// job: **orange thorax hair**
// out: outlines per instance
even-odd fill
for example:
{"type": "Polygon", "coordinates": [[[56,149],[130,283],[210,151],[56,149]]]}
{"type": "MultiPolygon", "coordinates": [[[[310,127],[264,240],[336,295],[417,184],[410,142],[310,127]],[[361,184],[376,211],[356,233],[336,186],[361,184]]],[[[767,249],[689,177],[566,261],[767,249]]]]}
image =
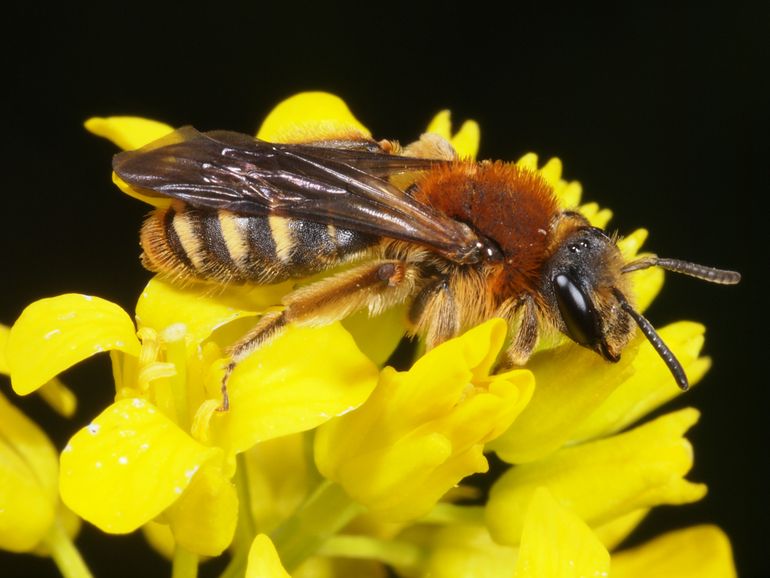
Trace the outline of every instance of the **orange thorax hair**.
{"type": "Polygon", "coordinates": [[[492,269],[488,282],[496,295],[503,298],[537,290],[541,269],[548,255],[550,226],[559,209],[550,185],[535,172],[512,163],[463,161],[436,168],[428,173],[417,183],[416,198],[451,217],[468,225],[481,235],[495,242],[504,255],[504,261],[492,269]]]}

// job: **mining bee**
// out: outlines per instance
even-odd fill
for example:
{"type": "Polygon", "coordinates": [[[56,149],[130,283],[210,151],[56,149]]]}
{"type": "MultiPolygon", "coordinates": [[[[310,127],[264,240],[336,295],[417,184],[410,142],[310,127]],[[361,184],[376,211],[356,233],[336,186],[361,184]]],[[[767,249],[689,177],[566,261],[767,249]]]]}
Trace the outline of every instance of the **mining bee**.
{"type": "Polygon", "coordinates": [[[373,316],[396,304],[408,303],[409,334],[422,337],[429,349],[492,317],[502,317],[510,324],[512,339],[500,363],[506,367],[527,362],[543,331],[555,329],[611,362],[617,362],[638,326],[668,367],[680,389],[688,389],[684,369],[647,320],[634,307],[627,273],[656,266],[718,284],[736,284],[741,275],[683,261],[649,256],[625,262],[614,240],[576,211],[560,209],[549,184],[535,172],[511,163],[460,161],[450,143],[431,133],[403,149],[395,141],[376,141],[354,134],[335,139],[281,145],[226,131],[200,132],[187,126],[136,151],[121,152],[114,157],[113,168],[120,179],[144,195],[168,197],[174,202],[151,213],[141,229],[142,261],[146,268],[177,281],[270,284],[335,269],[331,274],[286,294],[281,311],[267,313],[230,350],[231,359],[223,379],[223,410],[228,407],[226,382],[234,367],[260,345],[276,337],[288,323],[323,326],[366,307],[373,316]]]}

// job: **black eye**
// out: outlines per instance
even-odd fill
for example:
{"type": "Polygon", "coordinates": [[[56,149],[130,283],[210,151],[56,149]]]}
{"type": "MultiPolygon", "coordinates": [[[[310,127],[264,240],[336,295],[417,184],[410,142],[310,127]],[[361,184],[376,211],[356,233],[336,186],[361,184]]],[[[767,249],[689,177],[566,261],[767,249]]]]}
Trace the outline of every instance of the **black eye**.
{"type": "Polygon", "coordinates": [[[576,284],[563,274],[559,274],[554,279],[554,288],[559,311],[567,329],[568,335],[578,344],[591,347],[601,340],[601,336],[597,328],[596,310],[591,302],[576,284]]]}

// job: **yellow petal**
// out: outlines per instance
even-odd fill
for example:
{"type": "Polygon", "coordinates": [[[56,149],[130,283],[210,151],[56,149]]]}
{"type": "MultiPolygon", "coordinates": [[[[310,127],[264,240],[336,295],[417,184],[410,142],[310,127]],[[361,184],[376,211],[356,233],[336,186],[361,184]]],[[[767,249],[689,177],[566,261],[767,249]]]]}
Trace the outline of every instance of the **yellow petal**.
{"type": "Polygon", "coordinates": [[[559,503],[566,505],[582,519],[592,526],[601,525],[635,510],[663,504],[683,504],[701,499],[706,493],[706,487],[683,479],[693,464],[692,447],[682,434],[697,421],[698,411],[688,408],[662,417],[628,432],[605,439],[563,449],[545,459],[509,469],[493,486],[486,509],[487,523],[494,538],[500,543],[515,544],[519,540],[524,522],[523,512],[538,487],[546,486],[559,503]]]}
{"type": "Polygon", "coordinates": [[[11,404],[4,396],[0,393],[0,549],[16,552],[27,552],[33,550],[46,535],[54,522],[58,504],[58,496],[56,484],[58,470],[57,452],[42,430],[11,404]]]}
{"type": "Polygon", "coordinates": [[[353,337],[361,351],[378,366],[384,365],[399,344],[406,330],[405,320],[406,316],[406,306],[396,306],[388,309],[383,313],[373,318],[369,316],[368,311],[364,310],[354,314],[342,321],[343,326],[353,337]]]}
{"type": "Polygon", "coordinates": [[[136,189],[124,181],[113,172],[112,177],[113,183],[123,192],[127,195],[158,208],[164,208],[170,206],[172,202],[171,197],[156,196],[143,193],[140,189],[136,189]]]}
{"type": "MultiPolygon", "coordinates": [[[[668,369],[649,343],[645,339],[633,364],[638,369],[608,396],[601,405],[590,414],[571,434],[572,441],[589,439],[621,431],[668,401],[681,394],[668,369]]],[[[669,346],[683,366],[691,384],[696,384],[710,367],[710,359],[698,357],[704,343],[705,326],[692,322],[678,322],[660,329],[659,333],[664,342],[669,346]]]]}
{"type": "Polygon", "coordinates": [[[283,567],[273,544],[269,537],[264,534],[259,534],[253,541],[249,551],[246,573],[246,578],[290,578],[290,576],[283,567]]]}
{"type": "Polygon", "coordinates": [[[204,465],[192,479],[190,485],[177,501],[172,504],[165,514],[177,544],[189,551],[202,556],[218,556],[230,545],[234,534],[238,512],[238,500],[235,488],[228,478],[224,476],[220,468],[204,465]]]}
{"type": "Polygon", "coordinates": [[[141,147],[168,134],[174,130],[171,126],[160,122],[139,117],[125,116],[104,117],[92,117],[85,122],[85,128],[93,134],[106,138],[124,150],[133,150],[141,147]]]}
{"type": "Polygon", "coordinates": [[[548,160],[539,170],[541,175],[552,187],[556,187],[561,180],[563,170],[563,166],[561,160],[555,157],[548,160]]]}
{"type": "Polygon", "coordinates": [[[5,352],[8,340],[10,333],[10,328],[4,325],[0,324],[0,374],[6,375],[10,375],[10,369],[7,360],[5,352]]]}
{"type": "Polygon", "coordinates": [[[483,445],[506,428],[526,404],[534,385],[530,372],[520,370],[490,377],[488,373],[504,340],[507,325],[501,320],[495,319],[476,327],[461,337],[447,342],[428,353],[407,372],[400,373],[387,368],[381,372],[377,388],[361,408],[325,425],[317,431],[315,453],[317,466],[324,476],[339,483],[354,500],[367,506],[372,514],[381,519],[400,520],[412,519],[428,511],[441,496],[466,476],[487,469],[487,462],[483,455],[483,445]]]}
{"type": "Polygon", "coordinates": [[[294,434],[259,443],[243,454],[250,488],[251,510],[257,526],[267,532],[271,531],[296,510],[307,495],[309,487],[316,474],[308,457],[308,440],[305,434],[294,434]]]}
{"type": "Polygon", "coordinates": [[[257,138],[273,142],[289,143],[340,138],[371,138],[368,129],[355,118],[343,100],[333,94],[322,92],[303,92],[288,98],[281,102],[270,112],[257,133],[257,138]]]}
{"type": "Polygon", "coordinates": [[[480,129],[477,122],[469,120],[464,122],[459,131],[449,140],[456,151],[460,159],[475,159],[478,152],[480,140],[480,129]]]}
{"type": "MultiPolygon", "coordinates": [[[[367,357],[362,354],[351,337],[338,322],[321,328],[289,326],[281,336],[262,347],[237,366],[228,383],[230,398],[230,410],[214,422],[214,441],[236,454],[262,441],[314,428],[334,417],[350,411],[363,403],[376,384],[378,370],[367,357]]],[[[212,390],[217,393],[222,374],[214,371],[209,382],[212,390]]]]}
{"type": "Polygon", "coordinates": [[[168,524],[151,521],[142,526],[142,531],[148,543],[153,549],[164,557],[169,560],[173,559],[174,554],[176,547],[176,543],[174,537],[168,524]]]}
{"type": "Polygon", "coordinates": [[[184,324],[187,335],[192,342],[198,344],[209,337],[213,331],[237,319],[254,316],[279,302],[282,295],[289,290],[288,284],[259,287],[248,286],[233,286],[215,291],[206,291],[194,286],[183,287],[170,283],[157,276],[147,284],[137,304],[137,322],[140,327],[150,327],[159,332],[173,325],[184,324]]]}
{"type": "Polygon", "coordinates": [[[427,127],[426,132],[436,134],[448,141],[451,139],[451,112],[445,109],[436,114],[427,127]]]}
{"type": "Polygon", "coordinates": [[[26,308],[12,328],[6,352],[11,372],[13,389],[20,395],[25,395],[35,390],[55,376],[75,364],[97,353],[110,350],[119,350],[135,356],[139,354],[140,345],[136,337],[133,323],[128,315],[118,305],[96,297],[77,294],[67,294],[37,301],[26,308]]]}
{"type": "Polygon", "coordinates": [[[645,518],[650,511],[650,508],[642,508],[630,512],[622,516],[615,518],[607,523],[597,526],[594,530],[595,534],[608,550],[614,550],[616,546],[628,537],[633,531],[645,518]]]}
{"type": "Polygon", "coordinates": [[[668,533],[633,549],[614,554],[612,558],[612,578],[735,578],[737,575],[728,538],[720,529],[714,526],[703,525],[668,533]]]}
{"type": "Polygon", "coordinates": [[[449,110],[442,110],[434,116],[427,127],[426,132],[436,134],[449,141],[457,153],[459,158],[468,159],[475,159],[478,152],[480,140],[480,130],[479,125],[475,121],[469,120],[464,122],[458,132],[452,135],[452,131],[451,114],[449,110]]]}
{"type": "Polygon", "coordinates": [[[609,576],[610,558],[607,551],[585,523],[577,516],[558,504],[546,489],[540,487],[534,494],[530,502],[525,519],[519,554],[514,574],[514,578],[572,578],[605,577],[609,576]]]}
{"type": "MultiPolygon", "coordinates": [[[[58,378],[54,378],[38,389],[38,392],[45,402],[58,413],[66,417],[71,417],[74,413],[77,407],[77,400],[73,392],[67,388],[58,378]]],[[[10,328],[0,324],[0,374],[10,375],[10,371],[5,352],[10,334],[10,328]]]]}
{"type": "MultiPolygon", "coordinates": [[[[661,290],[664,282],[664,270],[658,267],[651,267],[630,273],[629,278],[632,285],[632,292],[636,310],[643,312],[648,307],[661,290]]],[[[617,244],[626,261],[630,261],[637,257],[642,246],[648,235],[647,231],[643,229],[638,229],[631,234],[619,240],[617,244]]]]}
{"type": "Polygon", "coordinates": [[[597,203],[588,203],[579,207],[579,212],[588,219],[591,225],[600,228],[605,229],[612,216],[612,212],[608,209],[601,209],[597,203]]]}
{"type": "Polygon", "coordinates": [[[60,540],[72,543],[79,532],[82,525],[82,520],[59,500],[57,506],[56,520],[45,539],[41,542],[31,552],[37,556],[50,557],[61,545],[60,540]]]}
{"type": "MultiPolygon", "coordinates": [[[[637,335],[624,351],[620,363],[610,365],[590,350],[570,344],[536,354],[527,367],[534,372],[538,386],[531,402],[509,430],[489,446],[503,459],[511,463],[524,463],[544,457],[569,441],[589,439],[623,429],[665,402],[681,393],[665,364],[642,335],[637,335]]],[[[710,367],[710,359],[697,357],[703,345],[703,326],[690,322],[680,322],[660,329],[660,334],[683,365],[692,383],[696,383],[710,367]]]]}
{"type": "Polygon", "coordinates": [[[57,378],[53,378],[37,390],[43,400],[53,409],[62,416],[67,417],[72,417],[77,409],[77,398],[73,392],[57,378]]]}
{"type": "Polygon", "coordinates": [[[106,409],[92,423],[75,434],[61,455],[60,490],[63,501],[75,512],[104,531],[112,533],[126,533],[134,530],[155,517],[180,497],[200,468],[211,459],[222,459],[220,450],[203,446],[196,442],[153,406],[140,398],[120,400],[106,409]]]}
{"type": "Polygon", "coordinates": [[[635,370],[634,363],[640,344],[638,340],[625,348],[619,363],[608,363],[595,353],[572,343],[535,354],[527,366],[534,374],[537,386],[530,402],[508,431],[491,443],[489,447],[508,463],[522,463],[537,460],[555,451],[571,438],[573,430],[589,415],[625,380],[632,376],[635,370]]]}
{"type": "Polygon", "coordinates": [[[484,526],[452,524],[445,526],[426,526],[414,525],[408,528],[398,536],[398,542],[416,543],[422,551],[428,552],[415,567],[399,568],[398,574],[411,577],[426,576],[433,578],[490,578],[511,576],[518,554],[516,549],[495,543],[484,526]]]}

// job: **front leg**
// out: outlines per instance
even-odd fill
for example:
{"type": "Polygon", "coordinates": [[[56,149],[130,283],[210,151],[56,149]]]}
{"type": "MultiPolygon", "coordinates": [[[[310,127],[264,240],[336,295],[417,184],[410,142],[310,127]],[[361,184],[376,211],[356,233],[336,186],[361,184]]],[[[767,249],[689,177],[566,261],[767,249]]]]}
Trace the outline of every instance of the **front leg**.
{"type": "Polygon", "coordinates": [[[283,300],[284,309],[279,312],[268,313],[262,316],[255,327],[229,348],[231,360],[227,366],[222,381],[222,411],[229,409],[229,400],[227,392],[227,382],[234,368],[259,347],[278,336],[289,323],[311,326],[321,326],[343,319],[358,310],[368,306],[371,315],[378,315],[386,309],[407,299],[414,291],[419,274],[417,266],[398,259],[381,259],[366,263],[298,289],[285,296],[283,300]]]}
{"type": "Polygon", "coordinates": [[[538,341],[539,334],[538,329],[539,322],[536,305],[533,296],[524,293],[511,307],[506,307],[499,314],[509,322],[509,331],[514,335],[499,364],[497,369],[505,369],[515,366],[522,366],[528,361],[538,341]]]}
{"type": "Polygon", "coordinates": [[[427,350],[429,350],[441,343],[456,336],[459,332],[460,326],[457,303],[447,276],[440,276],[426,284],[414,299],[409,312],[409,318],[413,328],[410,333],[424,338],[427,350]]]}

